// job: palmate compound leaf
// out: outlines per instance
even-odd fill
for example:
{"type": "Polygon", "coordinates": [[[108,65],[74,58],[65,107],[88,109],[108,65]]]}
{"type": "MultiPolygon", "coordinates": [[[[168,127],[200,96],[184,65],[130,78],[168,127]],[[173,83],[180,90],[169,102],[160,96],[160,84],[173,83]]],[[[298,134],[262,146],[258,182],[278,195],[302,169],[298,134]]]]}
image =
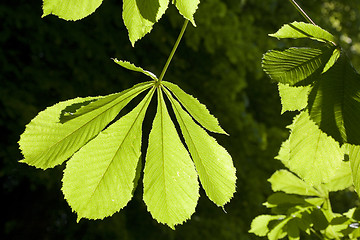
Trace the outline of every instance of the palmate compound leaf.
{"type": "Polygon", "coordinates": [[[200,123],[203,127],[212,132],[223,134],[227,134],[220,126],[217,119],[212,115],[210,114],[205,105],[201,104],[197,99],[183,91],[181,88],[174,84],[169,82],[163,81],[162,80],[162,84],[168,88],[176,97],[185,108],[196,121],[200,123]]]}
{"type": "Polygon", "coordinates": [[[63,178],[63,185],[62,190],[66,199],[71,207],[78,215],[78,221],[82,218],[97,219],[101,219],[111,215],[123,208],[131,200],[134,187],[134,181],[136,174],[136,170],[141,153],[142,123],[148,106],[154,92],[154,88],[152,88],[142,101],[132,111],[121,118],[107,128],[78,151],[67,163],[63,178]]]}
{"type": "Polygon", "coordinates": [[[236,173],[231,157],[225,149],[217,143],[215,139],[208,135],[206,131],[193,121],[191,117],[172,96],[168,90],[164,88],[164,90],[171,103],[184,138],[194,162],[202,185],[209,199],[219,206],[222,206],[229,202],[236,190],[236,173]]]}
{"type": "Polygon", "coordinates": [[[277,32],[273,34],[269,34],[269,36],[279,38],[292,38],[296,39],[301,38],[308,38],[323,42],[329,42],[335,44],[336,40],[334,36],[325,30],[321,28],[318,26],[312,24],[301,22],[292,22],[294,23],[286,24],[280,28],[277,32]]]}
{"type": "Polygon", "coordinates": [[[160,19],[165,12],[168,7],[169,0],[123,0],[123,20],[129,34],[129,38],[132,45],[134,46],[135,42],[140,39],[152,30],[152,26],[160,19]]]}
{"type": "Polygon", "coordinates": [[[94,98],[79,98],[58,103],[39,113],[26,127],[25,132],[20,136],[19,144],[25,159],[20,161],[39,168],[45,169],[53,167],[62,163],[70,157],[79,149],[102,130],[106,127],[106,125],[116,117],[120,110],[136,96],[153,85],[153,82],[147,82],[136,85],[125,91],[107,96],[99,99],[102,104],[99,104],[95,101],[78,110],[81,114],[75,114],[76,118],[61,124],[59,118],[62,112],[67,106],[91,100],[94,98]],[[92,105],[97,105],[99,108],[93,109],[92,105]],[[85,109],[92,109],[88,111],[85,109]]]}
{"type": "Polygon", "coordinates": [[[158,89],[158,104],[157,111],[149,138],[149,144],[147,152],[144,173],[144,200],[151,214],[158,222],[166,224],[172,228],[177,224],[180,224],[188,219],[195,211],[199,194],[199,186],[195,167],[187,151],[178,136],[177,131],[168,113],[163,97],[161,89],[158,89]]]}
{"type": "Polygon", "coordinates": [[[101,4],[103,0],[65,0],[67,1],[61,0],[43,0],[43,17],[52,14],[57,16],[60,18],[67,20],[79,20],[93,13],[101,4]]]}
{"type": "Polygon", "coordinates": [[[334,51],[335,47],[325,46],[321,48],[299,48],[295,47],[283,50],[270,50],[263,56],[262,65],[263,70],[269,75],[272,80],[285,84],[294,85],[302,81],[315,74],[321,74],[321,73],[331,57],[334,51]]]}
{"type": "Polygon", "coordinates": [[[315,83],[313,88],[309,95],[309,100],[308,107],[311,119],[319,126],[321,130],[331,136],[337,141],[341,143],[346,143],[358,145],[360,144],[360,130],[359,126],[360,118],[360,76],[351,65],[345,54],[342,53],[337,62],[325,73],[319,76],[315,83]]]}
{"type": "Polygon", "coordinates": [[[286,162],[287,167],[293,172],[300,176],[308,183],[312,185],[317,185],[329,182],[341,166],[343,158],[343,152],[340,147],[338,142],[321,131],[318,127],[310,118],[307,111],[303,111],[299,115],[295,117],[293,123],[289,128],[291,129],[291,133],[289,137],[288,146],[284,145],[289,151],[287,154],[283,151],[282,156],[288,156],[289,158],[286,162]]]}

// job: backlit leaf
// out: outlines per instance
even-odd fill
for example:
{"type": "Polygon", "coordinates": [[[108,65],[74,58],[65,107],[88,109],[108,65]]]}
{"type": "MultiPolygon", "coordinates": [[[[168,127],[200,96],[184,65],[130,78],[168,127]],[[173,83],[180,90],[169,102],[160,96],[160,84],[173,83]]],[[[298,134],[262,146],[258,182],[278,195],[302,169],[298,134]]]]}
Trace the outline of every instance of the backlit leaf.
{"type": "Polygon", "coordinates": [[[248,231],[257,235],[258,236],[266,236],[270,230],[268,227],[269,222],[272,221],[282,219],[286,218],[285,217],[284,215],[262,215],[258,216],[254,219],[253,220],[251,224],[251,229],[248,231]]]}
{"type": "Polygon", "coordinates": [[[291,132],[289,139],[289,147],[290,151],[288,165],[289,165],[289,169],[301,177],[307,182],[312,185],[317,185],[329,182],[341,165],[343,157],[343,153],[338,143],[332,138],[323,133],[314,122],[311,121],[307,112],[304,111],[294,118],[294,123],[290,126],[291,132]]]}
{"type": "Polygon", "coordinates": [[[311,119],[316,122],[320,129],[341,143],[348,143],[358,145],[360,144],[360,128],[358,127],[360,120],[360,76],[354,69],[344,54],[342,54],[334,65],[327,72],[323,74],[316,80],[313,88],[309,95],[309,111],[311,119]]]}
{"type": "Polygon", "coordinates": [[[293,47],[288,49],[282,50],[271,50],[266,53],[263,58],[262,63],[263,70],[275,81],[285,84],[293,85],[304,80],[310,76],[316,73],[320,74],[332,55],[334,48],[327,47],[321,48],[297,48],[293,47]]]}
{"type": "Polygon", "coordinates": [[[150,87],[153,83],[146,82],[134,86],[134,87],[119,93],[107,96],[100,99],[100,105],[95,101],[78,110],[82,114],[71,120],[64,123],[60,123],[59,118],[63,109],[70,105],[91,100],[94,98],[75,99],[61,102],[40,112],[26,127],[25,131],[21,136],[19,142],[20,148],[25,159],[21,161],[33,166],[44,169],[53,167],[62,163],[74,154],[80,148],[101,131],[111,121],[115,118],[121,109],[135,97],[143,91],[150,87]],[[98,108],[92,108],[95,104],[98,108]]]}
{"type": "Polygon", "coordinates": [[[195,211],[199,194],[199,186],[195,167],[186,149],[182,143],[178,135],[175,127],[168,113],[162,94],[161,89],[158,89],[158,104],[157,111],[149,138],[149,144],[147,152],[144,173],[144,200],[150,213],[158,222],[168,224],[172,229],[176,224],[180,224],[187,220],[195,211]]]}
{"type": "Polygon", "coordinates": [[[174,84],[169,82],[163,81],[162,80],[162,84],[168,88],[176,97],[185,108],[195,120],[201,124],[202,126],[208,130],[216,133],[227,134],[220,126],[217,119],[212,115],[210,114],[205,105],[201,104],[197,99],[183,91],[181,88],[174,84]]]}
{"type": "Polygon", "coordinates": [[[313,188],[313,187],[296,176],[292,173],[286,170],[277,170],[271,177],[268,181],[270,182],[272,187],[273,191],[282,191],[289,194],[295,194],[307,196],[316,196],[320,194],[313,188]]]}
{"type": "Polygon", "coordinates": [[[138,67],[131,63],[127,61],[117,60],[116,58],[112,60],[116,63],[125,68],[130,70],[140,72],[152,78],[152,79],[157,81],[159,79],[156,76],[156,75],[149,71],[145,70],[140,67],[138,67]]]}
{"type": "Polygon", "coordinates": [[[273,34],[268,35],[273,37],[280,38],[295,38],[293,39],[302,38],[308,38],[316,40],[323,42],[328,42],[335,43],[336,41],[335,37],[331,34],[318,26],[312,24],[301,22],[292,22],[294,23],[286,24],[280,28],[277,32],[273,34]]]}
{"type": "Polygon", "coordinates": [[[181,15],[183,15],[184,18],[189,20],[194,26],[196,26],[193,15],[194,15],[198,7],[198,4],[201,2],[198,0],[173,0],[173,2],[179,11],[181,15]]]}
{"type": "Polygon", "coordinates": [[[307,105],[308,97],[308,95],[311,89],[311,86],[297,87],[291,87],[285,84],[279,83],[278,86],[279,94],[281,98],[281,102],[282,108],[281,114],[282,114],[287,111],[293,111],[300,110],[304,109],[307,105]]]}
{"type": "Polygon", "coordinates": [[[154,92],[153,88],[142,101],[129,113],[121,118],[110,126],[78,151],[67,163],[63,178],[63,191],[65,198],[71,207],[78,215],[78,220],[82,218],[97,219],[101,219],[111,215],[118,211],[125,206],[132,197],[134,186],[134,181],[136,174],[136,170],[141,152],[142,124],[145,114],[148,105],[154,92]]]}
{"type": "Polygon", "coordinates": [[[61,0],[43,0],[43,17],[47,15],[52,14],[66,20],[78,20],[83,18],[93,13],[101,4],[103,0],[65,0],[67,1],[61,0]]]}
{"type": "Polygon", "coordinates": [[[219,206],[222,206],[229,202],[235,191],[235,186],[236,180],[235,169],[232,162],[232,158],[224,148],[217,143],[215,139],[208,135],[206,131],[193,121],[191,117],[172,96],[169,91],[165,90],[174,110],[176,117],[189,150],[196,167],[196,169],[199,175],[200,181],[209,199],[219,206]]]}
{"type": "Polygon", "coordinates": [[[360,146],[356,145],[354,145],[346,144],[345,146],[347,154],[348,154],[349,158],[352,175],[354,185],[357,192],[360,197],[360,146]]]}
{"type": "Polygon", "coordinates": [[[140,39],[152,30],[152,26],[158,21],[165,12],[168,6],[169,0],[123,0],[123,17],[124,23],[127,29],[129,34],[129,39],[134,47],[135,42],[140,39]]]}

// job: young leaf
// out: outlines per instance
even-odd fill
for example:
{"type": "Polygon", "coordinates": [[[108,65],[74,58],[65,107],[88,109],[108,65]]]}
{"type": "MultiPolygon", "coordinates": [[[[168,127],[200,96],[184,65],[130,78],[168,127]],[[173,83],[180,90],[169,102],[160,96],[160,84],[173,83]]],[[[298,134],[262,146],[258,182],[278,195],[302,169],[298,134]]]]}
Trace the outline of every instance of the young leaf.
{"type": "Polygon", "coordinates": [[[325,184],[327,190],[333,192],[343,190],[353,185],[352,174],[352,173],[349,162],[345,162],[343,160],[340,166],[337,170],[334,176],[332,176],[329,182],[325,184]]]}
{"type": "Polygon", "coordinates": [[[320,74],[324,67],[331,57],[335,47],[313,48],[297,48],[296,47],[283,50],[271,50],[266,53],[263,58],[262,63],[263,70],[275,81],[285,84],[294,85],[304,80],[315,73],[319,73],[320,74]]]}
{"type": "Polygon", "coordinates": [[[161,89],[158,89],[158,106],[157,111],[149,138],[149,144],[147,152],[144,173],[144,200],[152,216],[159,222],[167,224],[173,229],[176,224],[180,224],[188,219],[195,211],[199,194],[199,186],[195,167],[187,151],[181,141],[166,108],[161,89]]]}
{"type": "Polygon", "coordinates": [[[163,81],[162,80],[162,84],[168,88],[176,97],[185,108],[195,120],[201,124],[202,126],[208,130],[216,133],[227,134],[220,126],[217,119],[212,115],[210,114],[205,105],[201,104],[197,99],[190,95],[184,92],[181,88],[174,84],[169,82],[163,81]]]}
{"type": "Polygon", "coordinates": [[[328,136],[319,129],[315,123],[311,121],[307,112],[303,110],[294,120],[293,124],[290,126],[291,132],[289,139],[290,146],[289,147],[290,151],[288,165],[289,165],[289,169],[301,177],[307,182],[312,185],[317,185],[329,182],[341,165],[343,157],[343,153],[338,143],[332,138],[328,136]]]}
{"type": "Polygon", "coordinates": [[[67,20],[79,20],[93,13],[101,4],[103,0],[65,0],[67,1],[59,0],[43,0],[43,13],[42,18],[50,14],[56,15],[60,18],[67,20]]]}
{"type": "Polygon", "coordinates": [[[279,83],[278,86],[279,93],[281,100],[282,109],[281,114],[282,114],[287,111],[295,111],[304,109],[307,105],[308,99],[308,95],[311,89],[311,86],[297,87],[289,87],[291,86],[285,84],[279,83]]]}
{"type": "Polygon", "coordinates": [[[236,178],[235,169],[233,165],[231,157],[225,149],[217,143],[215,139],[208,135],[206,131],[193,121],[191,117],[172,96],[169,91],[165,89],[165,91],[171,103],[180,126],[184,138],[196,167],[202,185],[209,199],[219,206],[222,206],[229,202],[235,191],[236,178]]]}
{"type": "Polygon", "coordinates": [[[269,34],[269,36],[279,38],[295,38],[293,39],[302,38],[308,38],[323,42],[327,42],[334,43],[335,45],[336,40],[334,36],[325,30],[321,28],[318,26],[312,24],[300,22],[292,22],[294,23],[286,24],[280,28],[277,32],[273,34],[269,34]]]}
{"type": "Polygon", "coordinates": [[[307,196],[318,196],[319,194],[313,187],[296,176],[292,173],[286,170],[278,170],[268,180],[271,184],[273,191],[282,191],[289,194],[295,194],[307,196]]]}
{"type": "Polygon", "coordinates": [[[136,170],[141,152],[142,124],[145,114],[148,105],[154,92],[153,88],[142,101],[129,113],[114,123],[78,151],[67,163],[63,178],[63,185],[62,190],[66,199],[71,207],[78,215],[78,221],[82,218],[97,219],[101,219],[111,215],[118,211],[125,206],[131,198],[133,193],[136,170]]]}
{"type": "Polygon", "coordinates": [[[168,6],[169,0],[123,0],[123,17],[124,23],[127,29],[129,34],[129,39],[134,47],[135,42],[140,39],[144,36],[151,31],[152,27],[161,17],[165,12],[168,6]]]}
{"type": "Polygon", "coordinates": [[[116,63],[123,67],[132,71],[135,71],[140,72],[150,77],[154,80],[157,81],[158,79],[156,76],[156,75],[149,71],[145,70],[140,67],[138,67],[131,63],[127,61],[117,60],[116,58],[112,60],[116,63]]]}
{"type": "Polygon", "coordinates": [[[332,137],[337,141],[341,143],[348,143],[358,145],[360,144],[360,128],[357,126],[360,121],[360,76],[354,69],[344,54],[342,54],[334,65],[325,73],[318,77],[312,90],[309,95],[309,111],[311,119],[316,122],[320,129],[332,137]]]}
{"type": "Polygon", "coordinates": [[[80,109],[81,114],[77,117],[64,123],[59,123],[59,118],[63,109],[70,105],[91,100],[95,98],[74,99],[56,104],[39,113],[26,127],[25,132],[20,136],[19,144],[25,159],[21,161],[33,166],[44,169],[53,167],[62,163],[74,154],[80,148],[101,131],[109,122],[113,120],[122,108],[135,97],[140,93],[150,87],[153,83],[148,82],[136,85],[134,87],[120,93],[114,94],[104,97],[99,100],[102,104],[98,105],[97,101],[91,103],[80,109]],[[94,105],[99,106],[96,109],[92,107],[94,105]],[[91,109],[89,112],[84,108],[91,109]]]}
{"type": "Polygon", "coordinates": [[[189,20],[193,25],[194,26],[196,26],[193,15],[194,15],[198,7],[198,4],[201,2],[198,0],[173,0],[173,2],[179,11],[181,15],[183,15],[184,18],[189,20]]]}

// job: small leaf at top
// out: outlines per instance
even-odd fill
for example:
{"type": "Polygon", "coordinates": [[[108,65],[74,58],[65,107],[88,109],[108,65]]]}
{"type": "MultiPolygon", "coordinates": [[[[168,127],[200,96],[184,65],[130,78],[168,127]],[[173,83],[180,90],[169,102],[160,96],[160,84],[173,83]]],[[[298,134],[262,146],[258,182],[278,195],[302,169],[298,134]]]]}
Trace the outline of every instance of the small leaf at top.
{"type": "Polygon", "coordinates": [[[335,44],[336,40],[334,36],[325,30],[321,28],[318,26],[312,24],[301,22],[295,22],[287,24],[286,24],[281,27],[277,32],[273,34],[269,34],[269,36],[279,38],[295,38],[293,39],[302,38],[308,38],[323,42],[329,42],[335,44]]]}
{"type": "Polygon", "coordinates": [[[196,167],[201,183],[208,197],[218,206],[222,206],[229,202],[236,190],[236,171],[233,165],[232,159],[226,149],[219,145],[214,138],[208,135],[206,131],[193,121],[193,120],[190,116],[171,95],[169,91],[164,88],[165,91],[171,103],[186,143],[196,167]]]}
{"type": "Polygon", "coordinates": [[[99,133],[111,121],[117,116],[121,109],[125,106],[134,98],[139,94],[154,84],[149,82],[136,85],[132,88],[116,94],[112,94],[101,99],[102,103],[108,103],[103,105],[97,105],[97,100],[80,109],[84,114],[62,124],[58,121],[61,113],[67,106],[91,100],[95,98],[75,99],[61,102],[39,113],[26,127],[25,131],[20,137],[19,144],[25,159],[21,161],[33,166],[44,169],[53,167],[62,163],[74,154],[80,148],[99,133]],[[92,104],[96,105],[99,107],[96,109],[92,108],[92,104]],[[85,111],[85,108],[91,109],[91,111],[85,111]],[[112,101],[107,101],[108,98],[112,101]]]}
{"type": "Polygon", "coordinates": [[[307,86],[291,87],[290,86],[285,84],[279,83],[278,86],[279,94],[281,98],[281,102],[282,108],[281,114],[282,114],[287,111],[295,111],[304,109],[307,105],[308,99],[308,95],[311,89],[311,86],[307,86]]]}
{"type": "Polygon", "coordinates": [[[67,1],[59,0],[43,0],[43,13],[42,18],[50,14],[56,15],[60,18],[67,20],[79,20],[93,13],[101,4],[103,0],[65,0],[67,1]]]}
{"type": "Polygon", "coordinates": [[[78,214],[78,220],[82,218],[97,219],[101,219],[111,215],[118,211],[125,206],[132,197],[137,166],[141,152],[142,124],[146,111],[155,89],[152,89],[138,105],[130,112],[111,125],[88,143],[76,153],[67,163],[63,178],[63,185],[62,189],[65,197],[71,207],[78,214]]]}
{"type": "Polygon", "coordinates": [[[216,133],[227,134],[220,126],[217,119],[212,115],[210,114],[205,105],[201,104],[197,99],[183,91],[181,88],[174,84],[169,82],[163,81],[162,80],[162,84],[168,88],[176,97],[185,108],[196,121],[200,123],[200,125],[201,125],[208,130],[216,133]]]}
{"type": "Polygon", "coordinates": [[[169,115],[160,89],[158,89],[158,104],[157,111],[150,134],[148,147],[144,171],[144,195],[143,197],[148,209],[153,217],[159,222],[167,224],[173,229],[176,224],[180,224],[189,219],[195,211],[199,194],[199,186],[195,167],[186,149],[182,143],[178,135],[175,127],[169,115]]]}
{"type": "Polygon", "coordinates": [[[149,71],[145,70],[140,67],[138,67],[131,63],[127,61],[119,60],[117,60],[116,58],[112,60],[116,63],[123,67],[132,71],[135,71],[140,72],[152,78],[153,80],[158,81],[158,79],[156,75],[149,71]]]}
{"type": "Polygon", "coordinates": [[[307,196],[318,196],[319,194],[316,190],[316,189],[296,176],[292,173],[286,170],[278,170],[268,180],[271,184],[273,191],[282,191],[289,194],[295,194],[307,196]]]}
{"type": "Polygon", "coordinates": [[[282,50],[271,50],[266,53],[263,57],[262,64],[263,69],[269,76],[273,80],[285,84],[294,85],[300,82],[317,73],[320,74],[332,55],[334,49],[333,47],[315,48],[297,48],[293,47],[288,49],[282,50]]]}
{"type": "Polygon", "coordinates": [[[339,143],[332,138],[323,133],[313,121],[311,121],[308,112],[304,111],[294,118],[293,124],[290,126],[291,132],[289,138],[289,160],[287,163],[290,170],[300,176],[308,183],[312,185],[317,185],[329,182],[341,166],[343,156],[343,152],[340,148],[339,143]]]}
{"type": "Polygon", "coordinates": [[[355,70],[345,55],[341,53],[341,55],[335,64],[325,73],[319,76],[315,82],[314,86],[309,95],[308,107],[311,119],[319,126],[321,130],[331,136],[337,141],[341,143],[348,143],[358,145],[360,145],[360,130],[359,126],[360,118],[360,76],[355,70]]]}
{"type": "Polygon", "coordinates": [[[123,17],[124,23],[128,31],[131,44],[134,46],[135,42],[143,37],[152,30],[152,26],[158,21],[165,12],[168,7],[169,0],[123,0],[123,17]]]}
{"type": "Polygon", "coordinates": [[[198,4],[201,2],[198,0],[173,0],[173,2],[179,11],[181,15],[183,15],[184,18],[189,20],[193,25],[194,26],[196,26],[194,19],[194,15],[198,7],[198,4]]]}

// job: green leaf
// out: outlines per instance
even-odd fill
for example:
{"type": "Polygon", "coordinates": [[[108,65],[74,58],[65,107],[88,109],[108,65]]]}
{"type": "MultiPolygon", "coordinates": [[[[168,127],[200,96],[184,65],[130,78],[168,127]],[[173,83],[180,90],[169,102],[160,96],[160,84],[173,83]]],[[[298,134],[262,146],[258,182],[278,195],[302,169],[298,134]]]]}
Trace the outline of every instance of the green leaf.
{"type": "Polygon", "coordinates": [[[360,146],[347,144],[345,146],[347,153],[349,157],[350,164],[352,175],[353,182],[356,190],[359,196],[360,196],[360,146]]]}
{"type": "Polygon", "coordinates": [[[314,122],[310,120],[308,113],[305,111],[296,116],[293,123],[290,127],[291,131],[289,139],[290,146],[289,147],[290,151],[288,165],[289,165],[289,169],[304,179],[308,183],[312,185],[317,185],[329,182],[341,165],[343,157],[343,153],[338,143],[332,138],[323,133],[314,122]]]}
{"type": "Polygon", "coordinates": [[[294,218],[290,220],[289,221],[286,225],[286,229],[289,240],[300,240],[300,230],[298,224],[298,218],[294,218]]]}
{"type": "Polygon", "coordinates": [[[316,80],[313,88],[309,95],[309,111],[311,119],[316,122],[320,129],[332,137],[337,141],[341,143],[348,143],[358,145],[360,144],[360,128],[357,126],[360,121],[360,76],[354,69],[344,54],[342,54],[334,65],[327,72],[323,74],[316,80]]]}
{"type": "Polygon", "coordinates": [[[173,0],[173,2],[179,11],[182,16],[186,19],[187,19],[195,26],[196,26],[193,15],[194,15],[198,7],[198,4],[201,2],[198,0],[173,0]]]}
{"type": "Polygon", "coordinates": [[[287,217],[276,225],[268,234],[268,239],[271,240],[277,240],[283,238],[287,235],[287,233],[284,228],[287,223],[292,219],[288,217],[287,217]]]}
{"type": "Polygon", "coordinates": [[[271,50],[266,53],[263,58],[262,63],[263,70],[275,81],[285,84],[293,85],[298,83],[306,79],[310,76],[316,73],[320,74],[332,55],[333,50],[334,52],[334,47],[312,48],[292,48],[281,50],[271,50]]]}
{"type": "Polygon", "coordinates": [[[335,173],[335,175],[331,177],[330,181],[327,183],[325,185],[328,191],[333,191],[331,192],[343,190],[353,185],[352,174],[352,173],[349,162],[346,162],[342,161],[340,166],[335,173]]]}
{"type": "Polygon", "coordinates": [[[109,95],[87,105],[83,108],[79,109],[78,117],[64,123],[60,123],[59,120],[61,113],[67,106],[95,99],[93,98],[79,98],[58,103],[39,113],[26,127],[25,131],[20,137],[19,144],[25,159],[21,161],[33,166],[44,169],[53,167],[62,163],[74,154],[80,148],[99,133],[109,122],[113,120],[122,108],[135,97],[142,92],[153,85],[153,83],[145,82],[137,85],[120,93],[109,95]],[[93,105],[99,106],[94,110],[93,105]],[[100,106],[97,102],[101,101],[100,106]]]}
{"type": "Polygon", "coordinates": [[[283,142],[281,146],[278,155],[274,158],[278,160],[279,160],[288,168],[290,168],[289,162],[290,160],[290,142],[289,138],[283,142]]]}
{"type": "Polygon", "coordinates": [[[152,26],[158,21],[165,12],[168,6],[169,0],[123,0],[123,17],[124,23],[127,29],[129,34],[129,39],[134,47],[135,42],[140,39],[152,30],[152,26]]]}
{"type": "Polygon", "coordinates": [[[258,216],[254,219],[253,220],[251,224],[251,229],[248,231],[257,235],[258,236],[266,236],[270,230],[268,226],[269,222],[272,221],[282,219],[286,218],[285,217],[285,215],[262,215],[258,216]]]}
{"type": "Polygon", "coordinates": [[[66,199],[71,207],[78,215],[78,221],[82,218],[97,219],[101,219],[111,215],[118,211],[125,206],[132,197],[137,166],[141,152],[142,124],[149,103],[154,92],[153,88],[140,103],[129,113],[111,125],[83,147],[68,161],[64,173],[62,190],[66,199]]]}
{"type": "Polygon", "coordinates": [[[158,89],[158,106],[157,111],[149,138],[149,144],[147,152],[144,173],[144,200],[151,214],[158,222],[167,224],[173,229],[175,224],[180,224],[188,219],[195,211],[199,194],[199,186],[195,167],[187,151],[181,141],[178,135],[175,127],[168,113],[162,94],[161,89],[158,89]]]}
{"type": "Polygon", "coordinates": [[[308,99],[308,95],[311,89],[311,86],[297,87],[289,87],[291,86],[285,84],[279,83],[278,86],[279,94],[281,98],[282,109],[281,114],[282,114],[287,111],[293,111],[300,110],[304,109],[307,105],[308,99]]]}
{"type": "Polygon", "coordinates": [[[319,194],[313,187],[296,176],[292,173],[286,170],[277,170],[271,177],[268,181],[270,182],[272,187],[273,191],[282,191],[289,194],[295,194],[307,196],[318,196],[319,194]]]}
{"type": "Polygon", "coordinates": [[[330,42],[335,44],[336,40],[334,36],[325,30],[321,28],[318,26],[312,24],[300,22],[294,22],[292,23],[283,25],[277,32],[273,34],[269,34],[269,36],[279,38],[295,38],[293,39],[302,38],[308,38],[323,42],[330,42]]]}
{"type": "Polygon", "coordinates": [[[216,133],[227,134],[220,126],[217,119],[212,115],[210,114],[205,105],[201,104],[197,99],[183,91],[181,88],[174,84],[169,82],[163,81],[162,80],[162,84],[168,88],[176,97],[185,108],[196,121],[200,123],[200,125],[201,125],[208,130],[216,133]]]}
{"type": "Polygon", "coordinates": [[[127,61],[119,60],[115,59],[113,59],[115,63],[116,63],[123,67],[132,71],[140,72],[148,76],[153,79],[153,80],[158,81],[158,79],[156,75],[149,71],[145,70],[140,67],[138,67],[131,63],[127,61]]]}
{"type": "Polygon", "coordinates": [[[189,150],[196,167],[196,169],[199,175],[200,181],[209,199],[219,206],[222,206],[229,202],[235,191],[236,178],[235,169],[232,162],[232,158],[225,149],[217,143],[215,139],[208,135],[206,131],[193,121],[191,117],[172,96],[169,91],[164,88],[174,110],[176,117],[189,150]]]}
{"type": "Polygon", "coordinates": [[[78,20],[83,18],[93,13],[101,4],[103,0],[65,0],[67,1],[59,0],[43,0],[43,13],[42,18],[50,14],[56,15],[60,18],[67,20],[78,20]]]}

